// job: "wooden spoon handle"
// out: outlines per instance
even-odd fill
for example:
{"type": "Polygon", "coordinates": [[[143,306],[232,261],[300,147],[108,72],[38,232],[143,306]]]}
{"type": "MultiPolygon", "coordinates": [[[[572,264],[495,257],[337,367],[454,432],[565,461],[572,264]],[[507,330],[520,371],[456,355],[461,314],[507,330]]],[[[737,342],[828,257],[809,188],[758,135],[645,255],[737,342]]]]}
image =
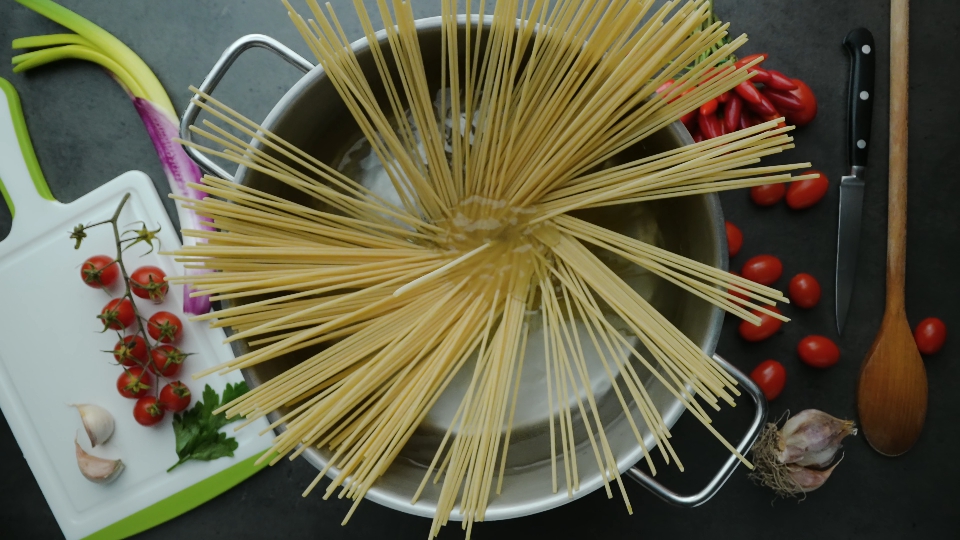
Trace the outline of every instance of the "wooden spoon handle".
{"type": "Polygon", "coordinates": [[[892,312],[904,309],[905,271],[906,261],[906,242],[908,134],[909,14],[909,0],[892,0],[890,16],[890,93],[888,235],[886,281],[887,312],[892,312]]]}

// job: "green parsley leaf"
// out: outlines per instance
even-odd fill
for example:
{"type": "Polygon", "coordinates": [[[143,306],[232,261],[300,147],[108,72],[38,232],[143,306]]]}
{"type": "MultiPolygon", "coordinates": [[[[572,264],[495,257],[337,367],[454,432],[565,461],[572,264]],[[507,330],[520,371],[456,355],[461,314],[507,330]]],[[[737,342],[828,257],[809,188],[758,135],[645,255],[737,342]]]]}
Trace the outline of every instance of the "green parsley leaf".
{"type": "Polygon", "coordinates": [[[176,439],[176,452],[180,460],[168,469],[168,473],[184,462],[191,460],[209,461],[222,457],[232,457],[238,446],[237,440],[219,431],[224,426],[239,419],[239,417],[227,419],[225,413],[214,414],[215,410],[249,391],[244,381],[236,384],[227,384],[223,393],[223,399],[207,384],[202,395],[202,401],[198,401],[192,408],[181,414],[174,414],[173,426],[176,439]]]}

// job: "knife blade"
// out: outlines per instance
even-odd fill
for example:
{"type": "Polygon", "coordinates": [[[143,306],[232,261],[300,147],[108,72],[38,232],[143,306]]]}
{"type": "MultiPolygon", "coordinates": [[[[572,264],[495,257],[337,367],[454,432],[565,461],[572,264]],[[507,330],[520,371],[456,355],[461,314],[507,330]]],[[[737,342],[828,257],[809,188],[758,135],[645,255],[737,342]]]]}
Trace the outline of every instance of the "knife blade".
{"type": "Polygon", "coordinates": [[[851,57],[851,73],[848,100],[849,115],[848,128],[848,139],[850,174],[842,177],[840,184],[840,201],[838,225],[837,258],[835,289],[835,305],[838,334],[842,334],[853,293],[861,224],[862,209],[865,187],[865,178],[872,120],[872,106],[874,98],[875,46],[872,34],[866,28],[859,28],[850,32],[842,42],[851,57]]]}

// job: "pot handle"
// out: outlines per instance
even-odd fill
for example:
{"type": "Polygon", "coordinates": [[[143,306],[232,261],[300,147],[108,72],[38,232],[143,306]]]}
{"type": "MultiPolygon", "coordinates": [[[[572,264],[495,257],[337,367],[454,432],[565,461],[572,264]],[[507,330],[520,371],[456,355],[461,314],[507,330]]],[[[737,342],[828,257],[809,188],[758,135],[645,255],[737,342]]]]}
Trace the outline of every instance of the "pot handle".
{"type": "MultiPolygon", "coordinates": [[[[290,64],[306,73],[313,69],[314,65],[278,41],[268,36],[260,34],[250,34],[239,39],[230,45],[222,54],[198,89],[210,96],[232,65],[241,54],[252,48],[263,48],[275,54],[290,64]]],[[[232,181],[233,176],[196,149],[189,146],[184,146],[185,151],[206,173],[216,175],[232,181]]],[[[191,101],[184,112],[180,126],[180,136],[184,141],[194,142],[190,128],[196,121],[202,109],[191,101]]],[[[195,95],[196,100],[204,100],[199,95],[195,95]]]]}
{"type": "MultiPolygon", "coordinates": [[[[736,456],[730,455],[724,464],[708,485],[699,492],[692,495],[681,495],[667,488],[658,482],[635,466],[626,472],[629,477],[638,482],[663,500],[671,504],[682,507],[691,508],[702,505],[714,496],[729,478],[740,462],[736,456]]],[[[715,354],[714,359],[734,377],[743,391],[749,395],[754,403],[755,413],[750,426],[747,432],[737,447],[737,451],[743,454],[754,444],[760,433],[768,414],[768,403],[759,387],[745,374],[733,366],[720,356],[715,354]]]]}

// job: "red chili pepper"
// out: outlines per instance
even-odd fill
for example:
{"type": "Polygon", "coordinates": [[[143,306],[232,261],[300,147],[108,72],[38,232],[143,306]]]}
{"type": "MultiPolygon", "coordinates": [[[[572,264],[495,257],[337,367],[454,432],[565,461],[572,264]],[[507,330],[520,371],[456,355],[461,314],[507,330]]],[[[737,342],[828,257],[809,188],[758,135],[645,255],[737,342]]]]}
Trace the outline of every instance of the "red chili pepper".
{"type": "Polygon", "coordinates": [[[804,106],[801,100],[796,96],[788,91],[776,90],[772,88],[765,88],[762,92],[765,97],[780,111],[787,112],[793,112],[802,110],[804,106]]]}
{"type": "Polygon", "coordinates": [[[718,117],[718,124],[720,128],[720,134],[722,135],[726,135],[731,132],[726,127],[724,120],[722,117],[718,117]]]}
{"type": "Polygon", "coordinates": [[[758,89],[748,80],[741,83],[734,87],[734,91],[747,103],[758,103],[761,101],[762,97],[758,89]]]}
{"type": "Polygon", "coordinates": [[[770,81],[771,77],[770,73],[762,68],[756,66],[754,67],[748,68],[748,72],[753,74],[753,77],[749,80],[754,83],[759,83],[766,84],[770,81]]]}
{"type": "Polygon", "coordinates": [[[692,135],[692,137],[695,143],[699,143],[703,141],[704,137],[702,133],[701,133],[698,128],[692,135]]]}
{"type": "Polygon", "coordinates": [[[661,86],[656,89],[656,93],[660,94],[661,93],[665,92],[667,90],[673,85],[675,81],[672,79],[668,79],[668,80],[661,85],[661,86]]]}
{"type": "Polygon", "coordinates": [[[780,114],[768,98],[758,91],[758,94],[760,98],[758,102],[752,103],[748,99],[746,103],[747,107],[762,116],[768,116],[773,115],[780,116],[780,114]]]}
{"type": "Polygon", "coordinates": [[[698,124],[701,132],[706,139],[711,139],[721,135],[722,130],[719,119],[714,115],[706,115],[700,114],[698,117],[698,124]]]}
{"type": "Polygon", "coordinates": [[[740,126],[743,109],[743,101],[739,96],[734,94],[726,104],[724,110],[724,126],[728,132],[736,131],[740,126]]]}
{"type": "Polygon", "coordinates": [[[683,124],[688,128],[688,130],[697,125],[696,121],[698,114],[698,109],[693,110],[683,115],[680,119],[683,124]]]}
{"type": "Polygon", "coordinates": [[[752,113],[744,108],[742,111],[740,119],[740,129],[746,129],[754,126],[758,123],[756,119],[752,113]]]}
{"type": "Polygon", "coordinates": [[[769,81],[764,82],[767,86],[773,89],[787,91],[796,89],[797,86],[791,79],[780,72],[771,69],[768,73],[770,77],[769,81]]]}
{"type": "Polygon", "coordinates": [[[767,59],[769,55],[765,53],[758,53],[760,54],[755,54],[747,56],[738,60],[735,64],[736,68],[740,68],[749,63],[758,57],[762,57],[761,63],[767,59]]]}
{"type": "Polygon", "coordinates": [[[721,94],[716,98],[719,103],[722,104],[726,104],[729,100],[731,95],[732,95],[731,91],[728,91],[721,94]]]}
{"type": "Polygon", "coordinates": [[[699,109],[700,115],[711,115],[715,113],[718,107],[718,100],[715,98],[708,101],[702,105],[699,109]]]}

